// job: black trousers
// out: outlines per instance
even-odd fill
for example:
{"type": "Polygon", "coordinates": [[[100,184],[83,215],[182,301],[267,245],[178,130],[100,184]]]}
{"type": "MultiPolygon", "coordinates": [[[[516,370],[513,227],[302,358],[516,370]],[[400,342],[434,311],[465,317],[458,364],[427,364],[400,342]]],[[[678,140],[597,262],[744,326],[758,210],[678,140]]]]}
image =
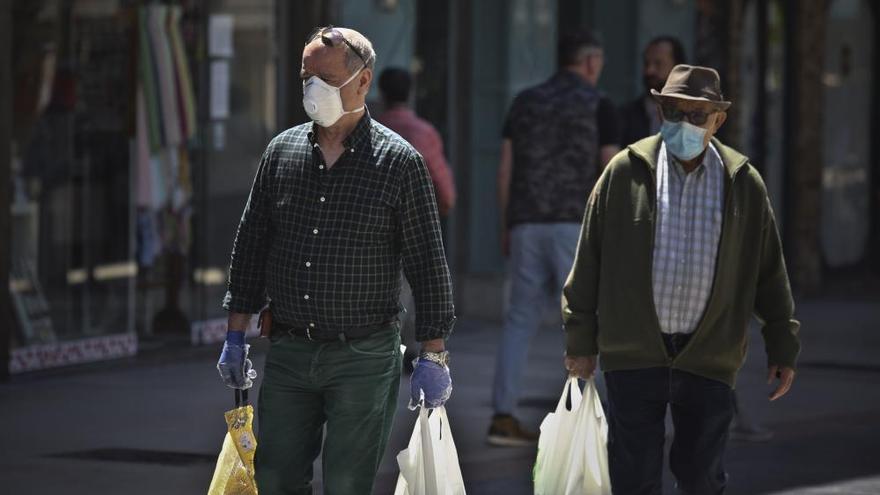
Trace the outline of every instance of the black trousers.
{"type": "Polygon", "coordinates": [[[610,477],[614,495],[653,495],[662,493],[662,479],[666,410],[670,407],[675,433],[669,460],[679,493],[689,495],[722,494],[726,486],[727,478],[723,465],[723,457],[728,437],[728,429],[734,413],[733,391],[727,384],[678,370],[664,367],[636,370],[614,371],[605,373],[608,396],[609,439],[608,444],[610,477]]]}

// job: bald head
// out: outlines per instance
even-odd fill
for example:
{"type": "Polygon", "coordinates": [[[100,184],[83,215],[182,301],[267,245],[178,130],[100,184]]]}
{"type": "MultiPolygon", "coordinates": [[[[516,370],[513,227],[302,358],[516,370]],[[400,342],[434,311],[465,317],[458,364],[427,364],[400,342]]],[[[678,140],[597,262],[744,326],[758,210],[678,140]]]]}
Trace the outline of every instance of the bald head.
{"type": "Polygon", "coordinates": [[[371,42],[359,32],[352,29],[339,27],[328,26],[316,29],[313,35],[306,44],[306,48],[315,45],[331,48],[330,52],[340,52],[347,71],[352,74],[362,68],[373,69],[375,64],[376,55],[371,42]]]}

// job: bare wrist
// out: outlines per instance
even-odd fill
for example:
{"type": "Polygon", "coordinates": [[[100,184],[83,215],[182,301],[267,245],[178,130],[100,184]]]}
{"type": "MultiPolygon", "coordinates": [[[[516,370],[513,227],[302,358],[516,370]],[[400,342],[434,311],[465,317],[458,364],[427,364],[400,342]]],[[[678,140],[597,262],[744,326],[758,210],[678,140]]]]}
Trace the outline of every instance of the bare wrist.
{"type": "Polygon", "coordinates": [[[445,339],[435,339],[422,342],[421,347],[422,351],[427,352],[443,352],[445,349],[445,339]]]}

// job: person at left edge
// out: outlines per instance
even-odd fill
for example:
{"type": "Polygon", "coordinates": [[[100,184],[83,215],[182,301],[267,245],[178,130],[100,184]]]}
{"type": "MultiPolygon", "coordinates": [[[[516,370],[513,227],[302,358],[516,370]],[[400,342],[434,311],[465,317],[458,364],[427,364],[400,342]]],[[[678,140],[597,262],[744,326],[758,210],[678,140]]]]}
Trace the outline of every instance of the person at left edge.
{"type": "MultiPolygon", "coordinates": [[[[223,307],[229,311],[229,332],[238,343],[251,317],[269,300],[274,322],[258,405],[259,436],[255,464],[257,484],[262,495],[312,493],[313,463],[323,449],[324,494],[369,494],[391,431],[401,370],[399,323],[400,266],[414,287],[417,312],[416,332],[422,351],[411,381],[414,402],[433,408],[444,404],[452,390],[445,344],[455,321],[450,277],[443,250],[438,212],[431,181],[423,158],[399,136],[371,119],[364,102],[372,80],[376,55],[369,40],[354,30],[329,26],[317,29],[304,47],[301,72],[305,110],[313,121],[282,132],[265,149],[235,239],[223,307]]],[[[229,364],[238,371],[240,360],[229,364]]]]}

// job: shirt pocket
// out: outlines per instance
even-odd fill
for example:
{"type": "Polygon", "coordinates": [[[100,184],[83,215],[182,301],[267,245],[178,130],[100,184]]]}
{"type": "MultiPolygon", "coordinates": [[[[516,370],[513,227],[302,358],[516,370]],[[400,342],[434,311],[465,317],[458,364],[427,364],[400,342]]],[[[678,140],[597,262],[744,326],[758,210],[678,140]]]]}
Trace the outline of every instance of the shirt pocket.
{"type": "Polygon", "coordinates": [[[384,244],[392,241],[394,232],[396,232],[397,212],[390,200],[382,194],[361,193],[353,197],[351,201],[345,204],[340,216],[339,229],[340,236],[357,244],[384,244]]]}

